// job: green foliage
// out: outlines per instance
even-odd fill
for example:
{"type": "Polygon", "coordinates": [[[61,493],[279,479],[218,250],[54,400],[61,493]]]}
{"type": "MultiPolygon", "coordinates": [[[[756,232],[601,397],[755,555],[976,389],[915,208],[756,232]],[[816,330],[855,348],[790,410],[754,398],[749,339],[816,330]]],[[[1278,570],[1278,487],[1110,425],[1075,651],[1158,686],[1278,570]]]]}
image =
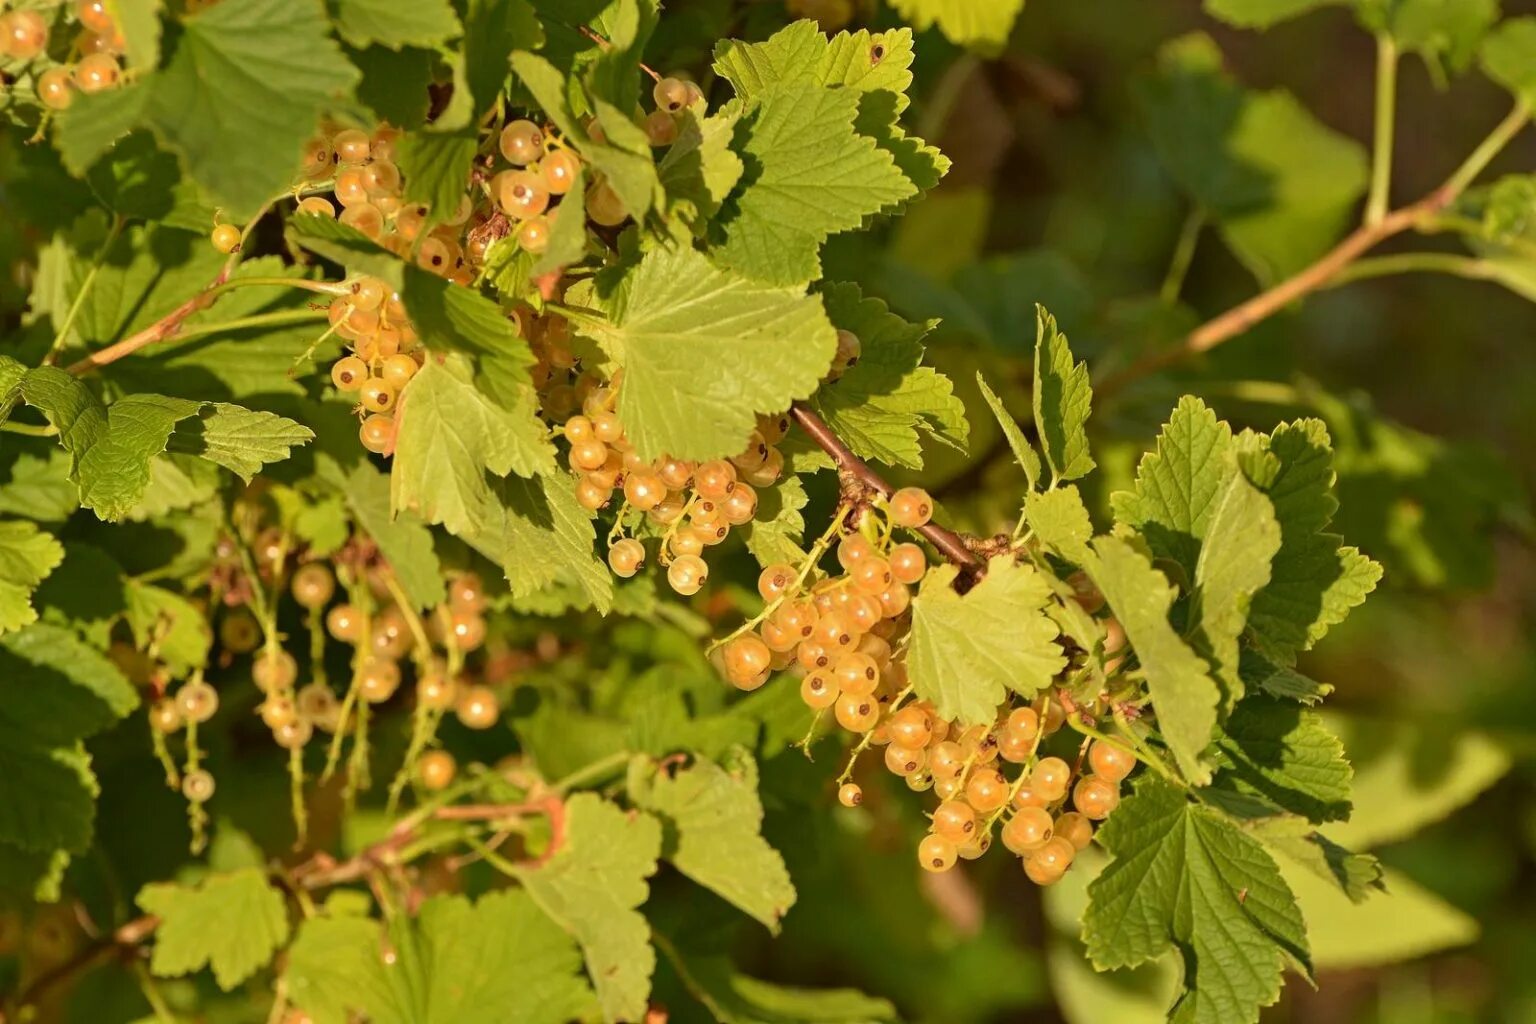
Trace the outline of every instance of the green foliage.
{"type": "Polygon", "coordinates": [[[289,937],[289,922],[282,895],[269,884],[261,868],[249,867],[226,873],[211,875],[194,885],[158,884],[145,887],[135,899],[141,909],[160,918],[150,968],[156,975],[174,977],[210,966],[220,988],[230,990],[267,964],[289,937]]]}

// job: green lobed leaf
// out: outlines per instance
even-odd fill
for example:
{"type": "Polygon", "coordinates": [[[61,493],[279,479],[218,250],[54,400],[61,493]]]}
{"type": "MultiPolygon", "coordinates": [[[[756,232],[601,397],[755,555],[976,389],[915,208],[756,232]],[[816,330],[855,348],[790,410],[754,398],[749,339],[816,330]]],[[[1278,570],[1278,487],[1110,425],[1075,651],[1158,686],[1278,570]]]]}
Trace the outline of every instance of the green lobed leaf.
{"type": "Polygon", "coordinates": [[[1498,0],[1398,0],[1389,6],[1362,5],[1358,13],[1370,28],[1387,32],[1402,50],[1419,52],[1437,73],[1441,58],[1455,70],[1465,69],[1477,53],[1481,41],[1500,16],[1498,0]]]}
{"type": "Polygon", "coordinates": [[[1244,693],[1239,644],[1254,595],[1271,581],[1271,563],[1281,544],[1281,532],[1271,502],[1240,473],[1231,473],[1225,490],[1212,513],[1194,573],[1194,602],[1190,617],[1195,650],[1208,661],[1225,690],[1225,710],[1229,711],[1244,693]]]}
{"type": "Polygon", "coordinates": [[[1066,485],[1044,492],[1030,493],[1026,498],[1024,510],[1025,520],[1029,528],[1046,546],[1071,562],[1083,564],[1089,554],[1087,546],[1093,535],[1092,523],[1087,509],[1075,485],[1066,485]]]}
{"type": "Polygon", "coordinates": [[[1138,965],[1176,951],[1184,960],[1184,988],[1171,1011],[1170,1020],[1179,1024],[1235,1024],[1258,1021],[1258,1010],[1279,998],[1282,969],[1288,961],[1310,975],[1306,930],[1294,898],[1273,861],[1258,842],[1213,811],[1189,802],[1181,791],[1149,778],[1123,803],[1096,836],[1115,859],[1089,887],[1090,903],[1083,920],[1083,938],[1095,967],[1105,970],[1138,965]]]}
{"type": "Polygon", "coordinates": [[[1195,577],[1203,541],[1233,469],[1227,457],[1232,438],[1230,427],[1197,397],[1183,396],[1157,438],[1155,450],[1144,455],[1138,464],[1134,490],[1114,493],[1111,500],[1117,522],[1135,528],[1147,542],[1156,560],[1167,560],[1179,566],[1188,581],[1195,577]]]}
{"type": "Polygon", "coordinates": [[[246,217],[268,200],[286,190],[300,161],[302,145],[313,132],[322,112],[351,90],[359,75],[329,35],[329,21],[319,0],[246,0],[237,4],[212,6],[185,18],[174,53],[164,68],[149,80],[145,119],[167,146],[179,154],[188,173],[235,217],[246,217]]]}
{"type": "Polygon", "coordinates": [[[395,450],[391,465],[391,507],[412,509],[428,523],[443,523],[450,532],[461,535],[470,529],[485,499],[484,474],[529,476],[554,471],[555,452],[544,425],[530,409],[505,409],[476,388],[473,369],[464,357],[450,357],[444,361],[428,360],[402,391],[398,415],[395,450]]]}
{"type": "Polygon", "coordinates": [[[126,582],[127,605],[124,616],[133,634],[135,645],[143,651],[153,644],[158,657],[174,677],[181,677],[206,664],[212,636],[205,614],[184,597],[164,588],[129,578],[126,582]]]}
{"type": "Polygon", "coordinates": [[[463,896],[439,895],[426,900],[414,918],[402,916],[390,927],[368,918],[337,915],[306,920],[288,953],[285,975],[290,999],[318,1024],[348,1024],[360,1012],[375,1024],[496,1024],[508,1020],[538,1024],[562,1024],[585,1013],[593,997],[581,975],[581,959],[577,946],[520,890],[503,890],[482,895],[473,905],[463,896]],[[388,965],[379,952],[386,941],[396,950],[396,962],[388,965]]]}
{"type": "Polygon", "coordinates": [[[1037,335],[1034,364],[1034,412],[1037,430],[1054,483],[1080,478],[1092,471],[1095,465],[1088,443],[1086,424],[1091,412],[1092,391],[1086,364],[1075,360],[1064,334],[1059,331],[1055,319],[1041,306],[1037,306],[1037,335]]]}
{"type": "Polygon", "coordinates": [[[90,769],[90,759],[82,747],[43,748],[30,743],[0,744],[0,772],[5,798],[0,800],[0,833],[6,845],[25,851],[53,856],[59,851],[82,853],[90,846],[93,832],[94,802],[99,790],[90,769]]]}
{"type": "Polygon", "coordinates": [[[746,170],[742,160],[731,147],[740,113],[728,110],[700,118],[701,110],[690,110],[680,117],[678,137],[657,167],[660,185],[664,191],[672,212],[688,222],[696,234],[701,235],[746,170]]]}
{"type": "Polygon", "coordinates": [[[1314,712],[1260,694],[1240,702],[1215,739],[1216,787],[1258,797],[1316,824],[1347,819],[1351,811],[1350,788],[1353,771],[1345,757],[1343,745],[1314,712]]]}
{"type": "Polygon", "coordinates": [[[1007,410],[1002,401],[986,382],[979,370],[976,377],[978,388],[1000,426],[1014,458],[1026,475],[1030,490],[1036,490],[1042,478],[1042,465],[1039,455],[1024,434],[1016,419],[1007,410]]]}
{"type": "Polygon", "coordinates": [[[858,228],[865,218],[914,195],[917,189],[895,164],[891,155],[854,130],[860,100],[857,92],[789,82],[772,88],[756,98],[737,126],[738,149],[749,168],[718,219],[722,239],[712,252],[721,263],[762,282],[786,286],[810,281],[820,276],[819,247],[830,235],[858,228]]]}
{"type": "Polygon", "coordinates": [[[1482,67],[1489,77],[1514,93],[1518,100],[1528,105],[1536,105],[1536,17],[1525,16],[1507,19],[1491,32],[1483,43],[1480,56],[1482,67]]]}
{"type": "Polygon", "coordinates": [[[294,421],[270,412],[252,410],[228,403],[209,403],[201,407],[195,414],[180,421],[167,441],[167,452],[195,455],[231,471],[248,482],[265,465],[286,460],[293,448],[314,440],[314,431],[294,421]]]}
{"type": "Polygon", "coordinates": [[[883,301],[864,297],[856,285],[834,282],[824,286],[822,297],[833,326],[857,334],[862,348],[857,361],[837,380],[824,383],[809,403],[853,452],[863,458],[915,468],[922,467],[922,441],[927,437],[962,451],[969,434],[963,403],[953,394],[951,382],[932,368],[922,366],[923,341],[935,323],[911,323],[890,312],[883,301]]]}
{"type": "Polygon", "coordinates": [[[892,5],[902,17],[912,22],[917,29],[924,29],[935,25],[951,42],[990,53],[999,51],[1006,45],[1015,22],[1024,7],[1024,0],[892,0],[892,5]]]}
{"type": "Polygon", "coordinates": [[[378,544],[402,588],[418,609],[436,606],[446,600],[446,587],[435,551],[431,532],[425,523],[409,512],[391,516],[390,488],[389,479],[370,464],[360,463],[349,472],[343,472],[333,464],[325,469],[325,475],[344,495],[348,508],[359,527],[378,544]]]}
{"type": "Polygon", "coordinates": [[[436,47],[459,35],[462,28],[449,0],[415,0],[408,4],[397,3],[392,0],[337,0],[334,8],[337,32],[350,44],[361,47],[376,43],[396,50],[405,46],[436,47]]]}
{"type": "Polygon", "coordinates": [[[1294,665],[1297,652],[1309,649],[1366,598],[1381,577],[1381,567],[1353,548],[1342,546],[1338,536],[1325,531],[1339,504],[1333,493],[1332,445],[1326,427],[1320,420],[1310,419],[1280,425],[1268,438],[1245,436],[1246,455],[1265,477],[1257,480],[1272,503],[1281,529],[1281,545],[1273,560],[1270,583],[1254,596],[1247,631],[1258,652],[1277,665],[1294,665]]]}
{"type": "Polygon", "coordinates": [[[1043,576],[1029,566],[1014,564],[1010,555],[991,559],[985,577],[963,596],[953,589],[959,571],[952,564],[930,568],[913,603],[908,670],[915,694],[934,703],[940,715],[968,726],[994,722],[998,707],[1012,691],[1029,699],[1048,686],[1067,661],[1056,640],[1059,628],[1043,611],[1052,593],[1043,576]]]}
{"type": "Polygon", "coordinates": [[[613,578],[606,566],[595,557],[593,515],[576,501],[574,478],[561,472],[531,479],[485,477],[478,510],[463,537],[473,547],[502,568],[514,598],[523,599],[554,586],[573,587],[592,606],[606,614],[613,602],[613,578]]]}
{"type": "Polygon", "coordinates": [[[1140,664],[1156,714],[1158,730],[1175,757],[1185,778],[1199,786],[1210,780],[1210,768],[1201,758],[1212,738],[1221,697],[1220,687],[1210,676],[1208,666],[1174,630],[1167,616],[1177,593],[1162,574],[1127,541],[1114,537],[1100,537],[1092,543],[1092,553],[1083,566],[1121,623],[1140,664]]]}
{"type": "Polygon", "coordinates": [[[662,817],[670,824],[663,856],[686,876],[714,892],[777,934],[782,918],[796,900],[796,892],[782,858],[761,836],[763,809],[758,794],[758,766],[745,749],[734,748],[719,763],[698,757],[690,767],[670,774],[644,759],[637,767],[639,778],[631,783],[630,795],[640,806],[662,817]]]}
{"type": "Polygon", "coordinates": [[[58,626],[39,623],[0,638],[0,735],[8,745],[67,746],[103,731],[129,715],[140,704],[137,691],[116,666],[101,653],[68,630],[58,626]]]}
{"type": "Polygon", "coordinates": [[[564,841],[551,857],[537,868],[519,870],[519,879],[535,903],[579,943],[606,1021],[638,1019],[645,1013],[655,959],[647,923],[636,909],[649,894],[648,877],[654,873],[663,842],[660,822],[646,813],[627,813],[593,793],[579,793],[566,802],[564,841]]]}
{"type": "Polygon", "coordinates": [[[228,992],[266,965],[289,938],[289,923],[283,895],[268,882],[264,870],[252,867],[208,876],[196,885],[160,883],[145,886],[135,899],[141,909],[160,918],[150,965],[151,972],[162,977],[175,977],[210,967],[220,988],[228,992]]]}
{"type": "Polygon", "coordinates": [[[1239,27],[1262,29],[1320,7],[1344,3],[1348,0],[1205,0],[1205,10],[1213,16],[1239,27]]]}
{"type": "Polygon", "coordinates": [[[808,497],[798,477],[788,476],[775,486],[758,490],[759,502],[756,518],[744,528],[747,548],[763,567],[776,564],[799,564],[807,556],[802,547],[806,525],[802,511],[808,503],[808,497]]]}
{"type": "MultiPolygon", "coordinates": [[[[1284,857],[1282,868],[1293,864],[1305,868],[1313,875],[1332,883],[1353,903],[1361,903],[1386,889],[1382,882],[1383,868],[1376,858],[1368,854],[1353,853],[1314,830],[1304,818],[1285,815],[1259,821],[1250,829],[1268,848],[1284,857]]],[[[1304,909],[1306,904],[1298,898],[1304,909]]]]}
{"type": "Polygon", "coordinates": [[[899,1019],[893,1004],[852,989],[814,989],[774,984],[745,975],[722,953],[700,948],[685,948],[669,939],[658,943],[691,995],[698,999],[720,1024],[878,1024],[899,1019]]]}
{"type": "Polygon", "coordinates": [[[618,414],[639,456],[652,459],[668,454],[678,458],[707,459],[736,454],[745,446],[759,412],[778,412],[811,393],[831,363],[837,341],[820,299],[797,290],[760,284],[720,268],[695,250],[654,249],[629,271],[607,303],[608,323],[577,321],[577,328],[599,340],[606,353],[625,370],[625,386],[620,392],[618,414]]]}
{"type": "Polygon", "coordinates": [[[426,204],[433,221],[454,217],[465,194],[479,143],[477,134],[472,131],[445,132],[420,130],[407,133],[399,142],[397,148],[397,162],[404,180],[405,201],[426,204]]]}
{"type": "Polygon", "coordinates": [[[0,634],[16,630],[35,622],[38,614],[30,599],[36,588],[64,559],[64,549],[52,535],[42,531],[33,523],[21,521],[2,521],[0,525],[0,634]]]}

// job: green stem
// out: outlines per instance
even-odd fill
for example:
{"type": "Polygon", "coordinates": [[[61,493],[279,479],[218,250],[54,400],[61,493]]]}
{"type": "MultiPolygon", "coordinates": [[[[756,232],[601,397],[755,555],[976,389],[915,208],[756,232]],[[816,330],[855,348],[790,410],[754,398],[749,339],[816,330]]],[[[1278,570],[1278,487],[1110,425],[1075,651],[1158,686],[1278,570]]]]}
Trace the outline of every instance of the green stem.
{"type": "Polygon", "coordinates": [[[273,276],[252,276],[232,279],[205,291],[204,297],[211,301],[221,295],[233,290],[249,287],[285,287],[337,296],[348,294],[350,290],[345,283],[273,276]]]}
{"type": "Polygon", "coordinates": [[[1172,305],[1178,301],[1198,244],[1200,235],[1206,222],[1206,212],[1197,206],[1189,212],[1182,227],[1166,274],[1159,293],[1160,301],[1165,305],[1172,305]]]}
{"type": "Polygon", "coordinates": [[[1388,213],[1393,154],[1398,62],[1398,52],[1395,41],[1385,32],[1377,36],[1377,64],[1373,159],[1372,175],[1365,213],[1365,224],[1378,225],[1388,213]]]}
{"type": "Polygon", "coordinates": [[[56,429],[47,425],[36,425],[7,420],[0,422],[0,431],[35,437],[54,437],[57,433],[56,429]]]}
{"type": "Polygon", "coordinates": [[[114,217],[112,224],[90,267],[61,323],[43,360],[43,365],[52,365],[65,344],[69,333],[83,306],[109,251],[119,236],[126,223],[124,218],[119,215],[114,217]]]}
{"type": "Polygon", "coordinates": [[[552,787],[557,793],[563,794],[574,788],[603,779],[610,775],[617,769],[627,764],[632,755],[630,751],[619,751],[589,764],[554,783],[552,787]]]}
{"type": "Polygon", "coordinates": [[[1453,174],[1443,188],[1453,196],[1458,195],[1468,187],[1530,120],[1531,108],[1525,100],[1519,100],[1510,112],[1493,130],[1453,174]]]}
{"type": "Polygon", "coordinates": [[[1420,272],[1444,273],[1472,280],[1497,280],[1499,276],[1495,267],[1484,259],[1453,253],[1423,252],[1419,253],[1405,253],[1362,259],[1341,270],[1326,286],[1330,288],[1362,280],[1405,273],[1420,272]]]}
{"type": "Polygon", "coordinates": [[[175,333],[175,339],[183,339],[240,330],[256,327],[279,326],[327,318],[328,313],[324,310],[287,310],[249,316],[228,321],[194,325],[183,328],[175,333]]]}

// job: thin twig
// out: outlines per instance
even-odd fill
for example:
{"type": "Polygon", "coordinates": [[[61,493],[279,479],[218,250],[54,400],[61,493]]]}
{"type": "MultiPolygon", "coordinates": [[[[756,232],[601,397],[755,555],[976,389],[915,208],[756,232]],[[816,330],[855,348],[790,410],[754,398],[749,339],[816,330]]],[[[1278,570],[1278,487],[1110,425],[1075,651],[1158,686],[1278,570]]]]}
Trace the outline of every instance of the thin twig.
{"type": "MultiPolygon", "coordinates": [[[[831,428],[815,413],[802,404],[796,403],[790,413],[816,444],[832,457],[840,473],[848,474],[865,486],[888,498],[893,492],[892,486],[847,447],[831,428]]],[[[981,570],[983,562],[971,551],[961,535],[931,522],[917,530],[927,539],[949,560],[959,566],[973,570],[981,570]]]]}

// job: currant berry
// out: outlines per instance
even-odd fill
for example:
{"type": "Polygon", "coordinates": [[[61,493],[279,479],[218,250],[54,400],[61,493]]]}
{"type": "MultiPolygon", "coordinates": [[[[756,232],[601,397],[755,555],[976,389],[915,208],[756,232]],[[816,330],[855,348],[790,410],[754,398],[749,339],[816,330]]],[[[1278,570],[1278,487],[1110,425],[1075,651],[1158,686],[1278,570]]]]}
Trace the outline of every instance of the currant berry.
{"type": "Polygon", "coordinates": [[[856,364],[858,360],[862,349],[861,342],[858,336],[852,332],[845,330],[838,330],[836,337],[836,350],[833,364],[840,368],[846,368],[856,364]]]}
{"type": "Polygon", "coordinates": [[[42,72],[36,80],[35,89],[40,102],[46,107],[52,110],[63,110],[68,108],[73,101],[76,88],[74,81],[65,67],[55,67],[42,72]]]}
{"type": "Polygon", "coordinates": [[[737,482],[724,500],[722,507],[724,519],[731,525],[736,526],[745,525],[753,520],[758,506],[758,497],[754,487],[744,482],[737,482]]]}
{"type": "Polygon", "coordinates": [[[505,126],[499,137],[499,147],[502,154],[510,163],[519,166],[525,166],[538,160],[543,154],[546,145],[543,131],[535,124],[528,120],[516,120],[505,126]]]}
{"type": "Polygon", "coordinates": [[[1057,816],[1054,825],[1055,836],[1067,839],[1079,851],[1086,848],[1092,840],[1094,828],[1088,818],[1078,812],[1068,812],[1057,816]]]}
{"type": "Polygon", "coordinates": [[[384,214],[377,206],[369,202],[362,202],[346,207],[338,218],[339,222],[355,229],[369,238],[377,240],[382,235],[384,227],[384,214]]]}
{"type": "Polygon", "coordinates": [[[550,194],[541,176],[531,171],[518,171],[499,178],[498,190],[496,196],[501,209],[509,216],[518,220],[527,220],[541,215],[549,208],[550,194]]]}
{"type": "Polygon", "coordinates": [[[931,819],[931,827],[934,833],[947,839],[956,844],[968,843],[976,831],[978,823],[975,809],[966,802],[957,800],[947,800],[936,807],[931,819]]]}
{"type": "Polygon", "coordinates": [[[642,126],[651,147],[666,147],[672,145],[678,138],[679,130],[677,122],[673,116],[664,110],[651,111],[645,118],[642,126]]]}
{"type": "Polygon", "coordinates": [[[333,383],[340,391],[349,392],[360,390],[368,378],[368,366],[363,360],[355,356],[348,356],[339,360],[333,365],[331,373],[333,383]]]}
{"type": "Polygon", "coordinates": [[[338,161],[344,164],[364,164],[369,160],[371,153],[371,140],[365,132],[355,129],[346,129],[337,133],[331,140],[331,145],[338,161]]]}
{"type": "Polygon", "coordinates": [[[640,541],[632,538],[627,538],[618,541],[610,547],[608,554],[608,564],[614,573],[623,578],[633,577],[643,565],[645,553],[643,545],[640,541]]]}
{"type": "Polygon", "coordinates": [[[885,617],[884,607],[880,601],[865,595],[853,595],[845,609],[845,613],[857,633],[868,633],[885,617]]]}
{"type": "Polygon", "coordinates": [[[447,787],[455,778],[457,769],[456,761],[450,753],[440,749],[425,752],[417,762],[417,774],[424,788],[430,791],[439,791],[447,787]]]}
{"type": "Polygon", "coordinates": [[[889,567],[894,580],[904,584],[914,584],[920,581],[926,571],[927,565],[926,556],[921,547],[913,543],[907,542],[895,545],[891,550],[889,557],[889,567]]]}
{"type": "Polygon", "coordinates": [[[809,672],[801,682],[800,694],[803,702],[813,709],[822,710],[835,704],[841,695],[835,680],[830,673],[822,669],[816,669],[809,672]]]}
{"type": "Polygon", "coordinates": [[[681,491],[688,487],[692,480],[694,467],[693,462],[666,457],[660,463],[656,471],[668,488],[677,491],[681,491]]]}
{"type": "Polygon", "coordinates": [[[330,201],[321,196],[310,196],[300,201],[297,208],[298,213],[334,218],[336,214],[336,208],[330,201]]]}
{"type": "Polygon", "coordinates": [[[965,791],[967,800],[978,812],[987,813],[997,810],[1007,803],[1009,796],[1009,786],[1003,776],[994,769],[979,768],[973,771],[967,782],[965,791]]]}
{"type": "Polygon", "coordinates": [[[483,617],[477,613],[463,610],[453,610],[449,616],[448,635],[455,646],[462,652],[471,652],[478,649],[484,642],[488,628],[483,617]]]}
{"type": "Polygon", "coordinates": [[[34,10],[14,10],[0,17],[0,51],[19,61],[29,61],[39,55],[47,45],[49,34],[48,24],[42,15],[34,10]]]}
{"type": "Polygon", "coordinates": [[[850,782],[842,785],[839,790],[838,798],[843,807],[853,808],[863,803],[863,794],[860,786],[850,782]]]}
{"type": "Polygon", "coordinates": [[[848,571],[855,587],[866,594],[877,595],[888,588],[895,581],[889,562],[879,556],[863,557],[848,571]]]}
{"type": "Polygon", "coordinates": [[[463,688],[455,704],[456,714],[462,724],[471,729],[484,730],[494,725],[499,716],[500,708],[494,691],[483,685],[473,685],[463,688]]]}
{"type": "Polygon", "coordinates": [[[775,563],[763,569],[758,578],[757,585],[758,592],[764,601],[771,602],[780,598],[795,584],[798,574],[791,566],[781,563],[775,563]]]}
{"type": "Polygon", "coordinates": [[[541,160],[539,169],[544,187],[553,195],[565,195],[577,184],[581,171],[581,160],[572,150],[562,148],[551,152],[541,160]]]}
{"type": "Polygon", "coordinates": [[[604,227],[617,227],[629,219],[629,212],[623,201],[606,181],[597,181],[588,192],[586,198],[586,210],[589,217],[595,224],[604,227]]]}
{"type": "Polygon", "coordinates": [[[770,486],[777,482],[783,471],[784,463],[783,454],[776,449],[770,449],[766,458],[762,464],[756,468],[743,473],[741,478],[754,487],[762,488],[770,486]]]}
{"type": "Polygon", "coordinates": [[[1039,704],[1038,710],[1041,715],[1041,729],[1045,736],[1053,735],[1065,724],[1066,712],[1060,702],[1045,697],[1039,704]]]}
{"type": "Polygon", "coordinates": [[[737,477],[735,467],[727,460],[712,460],[699,465],[694,472],[694,485],[701,497],[718,500],[727,497],[735,485],[737,477]]]}
{"type": "Polygon", "coordinates": [[[418,679],[416,687],[417,700],[419,705],[430,710],[445,710],[454,704],[458,689],[453,679],[446,674],[440,666],[434,666],[418,679]]]}
{"type": "Polygon", "coordinates": [[[238,227],[231,224],[219,224],[213,230],[210,237],[214,248],[223,253],[231,253],[239,246],[241,239],[241,233],[238,227]]]}
{"type": "Polygon", "coordinates": [[[1057,757],[1045,757],[1037,763],[1030,777],[1029,784],[1038,794],[1049,802],[1055,802],[1065,795],[1071,775],[1071,769],[1065,761],[1057,757]]]}
{"type": "Polygon", "coordinates": [[[540,255],[548,249],[552,227],[551,219],[553,212],[548,216],[536,216],[524,222],[517,232],[517,242],[524,251],[534,255],[540,255]]]}
{"type": "Polygon", "coordinates": [[[835,703],[835,718],[842,727],[851,732],[864,733],[875,727],[880,714],[880,705],[873,697],[842,694],[835,703]]]}
{"type": "Polygon", "coordinates": [[[1020,707],[1011,711],[1005,723],[1005,730],[1009,735],[1014,736],[1026,743],[1033,743],[1039,732],[1039,715],[1032,707],[1020,707]]]}
{"type": "Polygon", "coordinates": [[[1029,807],[1019,810],[1001,830],[1001,837],[1005,847],[1016,854],[1023,855],[1038,849],[1052,838],[1054,825],[1050,813],[1040,807],[1029,807]]]}
{"type": "Polygon", "coordinates": [[[690,101],[690,91],[686,82],[674,77],[666,77],[657,81],[653,89],[653,97],[656,105],[660,110],[672,113],[676,113],[686,108],[690,101]]]}
{"type": "Polygon", "coordinates": [[[200,804],[208,802],[214,794],[216,786],[213,776],[207,770],[199,769],[188,773],[182,779],[182,792],[184,797],[191,802],[200,804]]]}
{"type": "Polygon", "coordinates": [[[397,663],[385,657],[369,657],[361,666],[357,682],[359,694],[370,703],[381,703],[388,700],[396,691],[399,685],[401,676],[397,663]]]}
{"type": "Polygon", "coordinates": [[[874,557],[878,554],[869,540],[861,534],[854,533],[846,536],[840,541],[837,550],[837,558],[840,565],[845,569],[851,570],[858,562],[867,557],[874,557]]]}
{"type": "Polygon", "coordinates": [[[938,873],[950,870],[956,862],[958,854],[955,844],[945,837],[930,833],[920,841],[917,852],[920,865],[927,871],[938,873]]]}
{"type": "Polygon", "coordinates": [[[698,556],[706,547],[703,531],[692,527],[684,527],[676,532],[668,543],[672,555],[678,558],[692,556],[698,556]]]}
{"type": "Polygon", "coordinates": [[[295,701],[300,716],[320,728],[330,731],[334,730],[339,714],[340,703],[333,691],[324,683],[315,681],[297,690],[295,701]]]}
{"type": "Polygon", "coordinates": [[[930,755],[930,766],[936,775],[946,775],[957,774],[963,769],[966,757],[958,743],[946,740],[934,745],[930,755]]]}
{"type": "Polygon", "coordinates": [[[1111,783],[1117,784],[1125,779],[1135,767],[1136,759],[1132,753],[1119,746],[1101,741],[1094,741],[1089,750],[1088,761],[1093,773],[1111,783]]]}
{"type": "Polygon", "coordinates": [[[591,472],[601,469],[607,463],[609,452],[607,446],[601,441],[594,439],[573,444],[568,458],[573,469],[591,472]]]}
{"type": "Polygon", "coordinates": [[[834,673],[842,693],[860,697],[865,697],[873,694],[879,685],[880,675],[879,667],[870,656],[855,651],[839,656],[834,667],[834,673]]]}
{"type": "Polygon", "coordinates": [[[633,472],[625,478],[623,490],[629,504],[643,511],[649,511],[662,502],[667,496],[667,488],[658,476],[633,472]]]}
{"type": "Polygon", "coordinates": [[[768,647],[758,636],[748,633],[732,640],[726,645],[723,652],[726,674],[731,680],[751,678],[768,668],[771,657],[771,652],[768,647]]]}
{"type": "Polygon", "coordinates": [[[1021,764],[1029,760],[1034,752],[1035,744],[1030,740],[1025,740],[1015,733],[1004,730],[998,738],[998,752],[1001,759],[1012,764],[1021,764]]]}
{"type": "Polygon", "coordinates": [[[914,487],[905,487],[893,493],[888,501],[892,521],[898,526],[915,529],[925,525],[931,521],[933,510],[932,499],[925,490],[914,487]]]}
{"type": "Polygon", "coordinates": [[[182,713],[175,700],[167,698],[159,701],[150,709],[149,716],[152,727],[161,734],[170,734],[179,730],[183,724],[182,713]]]}
{"type": "Polygon", "coordinates": [[[293,699],[283,694],[269,693],[258,710],[264,724],[274,730],[297,719],[298,715],[297,707],[293,699]]]}
{"type": "Polygon", "coordinates": [[[370,412],[379,413],[387,412],[394,407],[396,400],[396,390],[384,379],[377,377],[371,377],[362,384],[359,393],[360,404],[370,412]]]}
{"type": "Polygon", "coordinates": [[[1075,849],[1069,841],[1060,837],[1056,837],[1031,853],[1023,862],[1024,871],[1031,881],[1043,887],[1053,885],[1063,877],[1075,854],[1075,849]]]}
{"type": "Polygon", "coordinates": [[[79,0],[76,6],[76,13],[82,25],[92,33],[101,34],[109,34],[114,30],[115,26],[111,15],[107,9],[104,0],[79,0]]]}
{"type": "Polygon", "coordinates": [[[397,354],[385,359],[380,370],[380,378],[398,394],[420,369],[419,365],[411,355],[397,354]]]}
{"type": "Polygon", "coordinates": [[[314,726],[310,721],[302,718],[295,717],[273,728],[273,736],[276,743],[281,747],[288,750],[298,750],[303,748],[313,736],[314,726]]]}
{"type": "Polygon", "coordinates": [[[242,609],[227,614],[220,622],[220,640],[224,647],[236,654],[247,653],[255,649],[262,639],[261,629],[252,615],[242,609]]]}
{"type": "Polygon", "coordinates": [[[311,562],[301,566],[296,570],[290,585],[290,589],[296,601],[305,609],[314,609],[324,606],[332,597],[335,587],[335,579],[329,568],[321,562],[311,562]]]}
{"type": "Polygon", "coordinates": [[[297,677],[297,666],[294,658],[286,650],[264,650],[252,663],[252,678],[259,689],[266,693],[275,693],[291,687],[297,677]]]}
{"type": "Polygon", "coordinates": [[[576,494],[579,504],[590,511],[597,511],[609,504],[613,490],[611,486],[606,486],[595,481],[589,476],[585,476],[578,481],[576,494]]]}
{"type": "Polygon", "coordinates": [[[369,415],[360,424],[359,434],[360,442],[365,449],[376,454],[386,454],[394,442],[395,426],[394,418],[384,415],[369,415]]]}
{"type": "Polygon", "coordinates": [[[909,748],[892,743],[886,747],[885,762],[889,771],[896,775],[906,778],[923,770],[926,759],[926,752],[921,748],[909,748]]]}
{"type": "Polygon", "coordinates": [[[892,655],[892,648],[888,641],[872,633],[866,633],[858,642],[856,649],[859,653],[869,655],[883,671],[889,666],[892,655]]]}
{"type": "Polygon", "coordinates": [[[1089,775],[1079,780],[1073,791],[1073,803],[1076,809],[1087,818],[1094,821],[1101,821],[1107,818],[1118,806],[1120,798],[1116,784],[1095,775],[1089,775]]]}
{"type": "Polygon", "coordinates": [[[113,88],[118,84],[122,71],[117,61],[113,56],[103,53],[96,53],[82,58],[75,67],[74,78],[76,84],[82,93],[93,94],[113,88]]]}
{"type": "Polygon", "coordinates": [[[708,579],[708,565],[695,554],[685,554],[675,559],[668,568],[667,578],[670,586],[678,593],[684,596],[690,596],[697,593],[708,579]]]}

